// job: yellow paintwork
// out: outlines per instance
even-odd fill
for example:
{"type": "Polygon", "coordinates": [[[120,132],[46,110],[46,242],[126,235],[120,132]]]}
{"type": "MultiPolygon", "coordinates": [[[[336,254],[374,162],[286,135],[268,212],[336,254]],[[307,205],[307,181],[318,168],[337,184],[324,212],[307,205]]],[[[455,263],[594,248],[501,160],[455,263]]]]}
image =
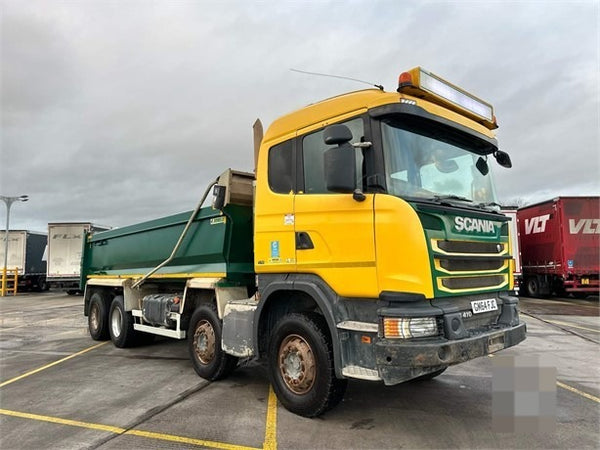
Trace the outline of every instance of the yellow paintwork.
{"type": "Polygon", "coordinates": [[[378,276],[378,285],[379,291],[390,291],[416,293],[424,294],[428,299],[433,297],[432,276],[425,234],[421,223],[414,209],[405,201],[396,197],[385,195],[377,195],[375,201],[375,238],[377,245],[376,255],[378,276]]]}
{"type": "Polygon", "coordinates": [[[422,225],[414,209],[400,198],[384,195],[368,195],[364,202],[354,201],[351,194],[306,194],[300,193],[278,194],[271,191],[268,185],[268,151],[272,146],[293,138],[360,115],[375,107],[399,103],[401,99],[409,99],[428,112],[474,130],[490,138],[495,136],[488,128],[462,115],[426,100],[404,94],[384,92],[376,89],[369,89],[337,96],[303,108],[280,118],[273,122],[264,135],[258,157],[256,182],[254,252],[256,273],[311,273],[320,276],[339,296],[377,298],[382,291],[390,291],[420,293],[431,299],[434,294],[427,244],[422,225]],[[307,232],[316,248],[308,250],[296,250],[295,235],[297,231],[307,232]]]}
{"type": "Polygon", "coordinates": [[[373,297],[378,295],[376,272],[373,215],[373,204],[375,196],[372,194],[366,195],[366,200],[362,202],[354,201],[351,194],[297,194],[295,202],[295,230],[308,233],[314,245],[314,249],[296,250],[297,271],[303,273],[314,273],[324,279],[340,296],[355,297],[373,297]]]}
{"type": "MultiPolygon", "coordinates": [[[[154,274],[148,278],[171,279],[179,279],[202,278],[222,278],[226,277],[226,273],[177,273],[173,274],[154,274]]],[[[107,275],[100,275],[94,274],[88,276],[88,279],[131,279],[140,278],[146,275],[146,273],[138,273],[136,274],[129,274],[107,275]]]]}

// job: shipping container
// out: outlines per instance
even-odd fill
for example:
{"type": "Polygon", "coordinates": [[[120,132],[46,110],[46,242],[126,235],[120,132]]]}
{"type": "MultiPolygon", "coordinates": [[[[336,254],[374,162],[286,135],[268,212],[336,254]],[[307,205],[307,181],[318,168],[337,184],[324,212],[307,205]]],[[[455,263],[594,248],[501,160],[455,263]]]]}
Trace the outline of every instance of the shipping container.
{"type": "Polygon", "coordinates": [[[89,222],[66,222],[62,223],[48,223],[47,271],[47,281],[50,288],[57,289],[64,289],[71,295],[81,292],[79,288],[81,260],[83,241],[85,234],[92,234],[99,231],[104,231],[110,229],[107,227],[95,225],[89,222]]]}
{"type": "Polygon", "coordinates": [[[518,213],[524,280],[524,293],[529,296],[547,296],[553,293],[560,295],[571,293],[577,297],[583,297],[599,291],[600,256],[599,251],[600,224],[599,197],[561,197],[519,209],[518,213]]]}
{"type": "MultiPolygon", "coordinates": [[[[44,233],[22,230],[10,230],[8,234],[8,246],[7,269],[12,270],[17,269],[18,273],[18,285],[19,289],[26,289],[47,290],[48,286],[46,280],[46,262],[43,257],[47,243],[47,235],[44,233]]],[[[0,231],[0,265],[4,265],[6,238],[6,231],[0,231]]]]}

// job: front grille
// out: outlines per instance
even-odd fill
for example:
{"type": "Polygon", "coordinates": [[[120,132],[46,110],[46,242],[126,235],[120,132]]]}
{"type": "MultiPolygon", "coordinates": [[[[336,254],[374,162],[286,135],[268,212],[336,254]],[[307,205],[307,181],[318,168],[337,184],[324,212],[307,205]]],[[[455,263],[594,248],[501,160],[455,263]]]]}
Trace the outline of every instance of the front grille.
{"type": "Polygon", "coordinates": [[[448,253],[489,254],[501,254],[504,249],[504,244],[498,243],[477,242],[467,241],[455,241],[439,240],[437,243],[438,248],[448,253]]]}
{"type": "Polygon", "coordinates": [[[506,277],[503,275],[494,275],[490,276],[461,277],[449,278],[442,278],[441,281],[442,285],[448,289],[454,290],[467,289],[488,288],[501,285],[506,281],[506,277]]]}
{"type": "Polygon", "coordinates": [[[440,267],[450,272],[471,271],[487,271],[498,270],[505,265],[505,261],[502,259],[440,259],[439,261],[440,267]]]}

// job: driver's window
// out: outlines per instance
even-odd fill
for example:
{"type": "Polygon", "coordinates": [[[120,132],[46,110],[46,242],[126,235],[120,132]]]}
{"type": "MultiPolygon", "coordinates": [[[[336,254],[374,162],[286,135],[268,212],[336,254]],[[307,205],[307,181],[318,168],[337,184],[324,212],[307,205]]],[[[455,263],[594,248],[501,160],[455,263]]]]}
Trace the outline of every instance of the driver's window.
{"type": "MultiPolygon", "coordinates": [[[[302,144],[304,175],[304,192],[310,194],[333,193],[327,190],[324,169],[324,151],[334,146],[327,146],[323,140],[323,129],[314,133],[306,135],[302,140],[302,144]]],[[[345,122],[340,122],[349,128],[352,133],[352,143],[361,142],[364,135],[364,127],[362,118],[358,118],[345,122]]],[[[363,157],[361,149],[356,149],[356,157],[357,181],[362,180],[363,166],[363,157]]],[[[360,186],[360,183],[356,185],[360,186]]]]}

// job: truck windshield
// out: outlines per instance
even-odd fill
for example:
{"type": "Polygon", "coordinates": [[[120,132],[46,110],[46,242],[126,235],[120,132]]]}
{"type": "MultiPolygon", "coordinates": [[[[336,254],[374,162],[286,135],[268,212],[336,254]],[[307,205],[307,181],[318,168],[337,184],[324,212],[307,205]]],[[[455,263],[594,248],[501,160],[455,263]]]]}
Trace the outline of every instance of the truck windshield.
{"type": "Polygon", "coordinates": [[[475,165],[481,153],[481,145],[472,139],[457,132],[450,133],[442,128],[429,127],[412,119],[408,125],[405,120],[397,120],[393,118],[386,118],[381,123],[383,147],[386,170],[387,193],[400,197],[429,199],[433,200],[446,199],[479,203],[492,204],[497,202],[491,172],[484,176],[475,165]]]}

